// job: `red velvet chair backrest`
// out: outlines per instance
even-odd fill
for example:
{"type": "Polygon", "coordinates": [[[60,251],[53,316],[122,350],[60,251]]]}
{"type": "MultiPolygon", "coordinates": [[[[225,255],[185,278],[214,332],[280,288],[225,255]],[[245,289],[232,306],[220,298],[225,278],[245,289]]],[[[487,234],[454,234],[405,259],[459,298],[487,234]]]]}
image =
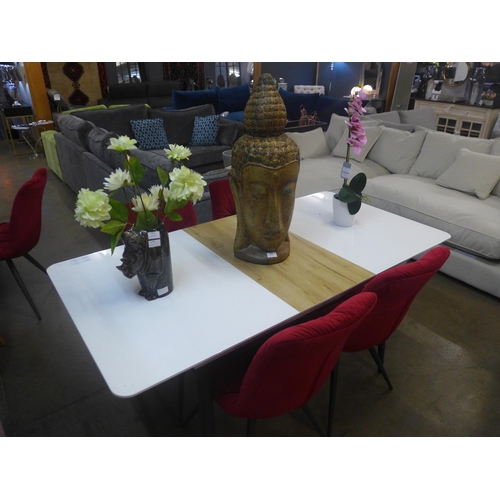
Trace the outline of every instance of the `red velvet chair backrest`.
{"type": "Polygon", "coordinates": [[[287,328],[268,339],[258,350],[248,368],[238,391],[222,390],[214,396],[216,400],[226,412],[233,416],[251,419],[268,418],[284,414],[302,406],[320,389],[334,368],[350,333],[374,307],[377,299],[374,293],[361,293],[347,300],[325,316],[308,322],[287,328]]]}
{"type": "Polygon", "coordinates": [[[440,246],[429,251],[417,261],[395,267],[384,272],[375,277],[364,287],[363,292],[375,292],[378,298],[377,305],[362,324],[352,333],[344,347],[345,352],[359,352],[379,345],[387,340],[394,332],[400,324],[418,293],[439,270],[449,257],[450,251],[448,247],[440,246]]]}
{"type": "Polygon", "coordinates": [[[176,210],[182,217],[182,221],[173,221],[167,218],[165,220],[165,225],[168,231],[170,232],[193,226],[198,224],[196,213],[193,205],[190,200],[182,209],[176,210]]]}
{"type": "Polygon", "coordinates": [[[12,207],[9,225],[9,249],[11,254],[11,258],[16,258],[30,252],[37,244],[40,238],[42,221],[42,201],[44,190],[47,180],[47,169],[41,167],[33,175],[31,179],[23,184],[16,195],[12,207]]]}
{"type": "Polygon", "coordinates": [[[212,203],[212,219],[215,220],[236,214],[236,210],[234,198],[228,179],[222,179],[211,182],[209,185],[209,189],[212,203]]]}

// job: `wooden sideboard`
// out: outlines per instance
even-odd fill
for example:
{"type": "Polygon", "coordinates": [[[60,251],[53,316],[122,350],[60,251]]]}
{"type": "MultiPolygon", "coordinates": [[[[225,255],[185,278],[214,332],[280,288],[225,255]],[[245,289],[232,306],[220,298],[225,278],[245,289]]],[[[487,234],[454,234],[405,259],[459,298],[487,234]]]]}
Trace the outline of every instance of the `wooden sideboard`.
{"type": "Polygon", "coordinates": [[[437,129],[444,132],[468,137],[485,138],[490,138],[494,126],[497,120],[500,110],[491,108],[444,102],[425,100],[416,100],[414,109],[433,108],[437,117],[437,129]]]}

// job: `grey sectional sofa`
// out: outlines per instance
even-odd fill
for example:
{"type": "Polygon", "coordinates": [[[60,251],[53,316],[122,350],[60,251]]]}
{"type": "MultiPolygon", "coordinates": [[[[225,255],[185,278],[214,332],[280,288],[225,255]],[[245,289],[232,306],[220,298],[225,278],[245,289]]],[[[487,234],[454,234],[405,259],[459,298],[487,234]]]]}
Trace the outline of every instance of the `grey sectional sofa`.
{"type": "MultiPolygon", "coordinates": [[[[116,168],[123,168],[123,157],[113,150],[108,149],[110,138],[125,135],[135,139],[131,121],[145,123],[144,120],[156,120],[155,126],[163,127],[169,144],[181,144],[190,148],[192,155],[186,163],[188,167],[202,174],[208,183],[219,178],[227,177],[227,172],[223,167],[222,152],[231,149],[234,142],[243,132],[243,125],[219,117],[216,144],[191,146],[195,117],[210,117],[214,115],[213,105],[205,105],[183,110],[156,110],[144,105],[135,105],[111,109],[83,111],[58,116],[57,127],[59,131],[54,135],[61,169],[62,179],[76,194],[82,188],[101,189],[105,178],[116,168]]],[[[171,161],[167,158],[163,148],[153,149],[149,146],[134,150],[134,154],[140,161],[146,173],[139,184],[142,189],[146,189],[160,182],[156,170],[158,165],[168,172],[173,168],[171,161]]],[[[204,196],[195,207],[199,222],[210,220],[211,211],[208,184],[204,196]]]]}
{"type": "MultiPolygon", "coordinates": [[[[482,139],[463,137],[436,131],[434,117],[416,110],[372,115],[365,120],[368,142],[360,157],[353,157],[351,176],[358,172],[365,172],[368,180],[364,193],[368,198],[367,202],[377,207],[448,232],[452,236],[447,243],[452,251],[450,258],[442,269],[444,273],[486,292],[500,298],[500,139],[482,139]]],[[[318,129],[302,134],[289,134],[299,145],[301,161],[296,197],[320,191],[340,189],[341,183],[340,170],[345,157],[345,117],[332,115],[327,132],[318,129]]]]}

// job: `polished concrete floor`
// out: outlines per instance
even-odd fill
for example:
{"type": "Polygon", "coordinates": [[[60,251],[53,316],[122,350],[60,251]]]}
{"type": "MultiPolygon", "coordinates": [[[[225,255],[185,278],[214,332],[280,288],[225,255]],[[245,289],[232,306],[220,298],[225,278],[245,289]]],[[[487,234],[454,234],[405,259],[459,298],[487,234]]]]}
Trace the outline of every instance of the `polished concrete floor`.
{"type": "MultiPolygon", "coordinates": [[[[342,354],[334,430],[334,436],[500,436],[500,300],[438,273],[418,296],[402,324],[387,344],[386,366],[395,390],[389,391],[368,353],[342,354]]],[[[0,335],[6,343],[0,347],[0,417],[8,436],[199,436],[199,423],[197,415],[184,428],[177,424],[176,381],[169,381],[135,398],[119,399],[111,394],[48,277],[24,259],[17,259],[16,264],[42,315],[41,322],[36,318],[5,263],[0,263],[0,335]]],[[[108,237],[95,230],[82,228],[73,218],[75,194],[50,170],[43,202],[43,224],[40,242],[31,254],[45,266],[108,247],[108,237]]],[[[46,167],[45,158],[30,159],[30,155],[14,157],[6,141],[0,141],[0,221],[8,220],[11,205],[18,188],[40,167],[46,167]]],[[[284,416],[259,422],[256,433],[261,436],[316,436],[301,410],[284,416]]],[[[243,436],[246,422],[231,418],[216,407],[216,436],[243,436]]],[[[327,398],[325,388],[311,400],[311,408],[321,419],[326,416],[327,398]]],[[[195,404],[194,380],[187,377],[187,405],[195,404]]]]}

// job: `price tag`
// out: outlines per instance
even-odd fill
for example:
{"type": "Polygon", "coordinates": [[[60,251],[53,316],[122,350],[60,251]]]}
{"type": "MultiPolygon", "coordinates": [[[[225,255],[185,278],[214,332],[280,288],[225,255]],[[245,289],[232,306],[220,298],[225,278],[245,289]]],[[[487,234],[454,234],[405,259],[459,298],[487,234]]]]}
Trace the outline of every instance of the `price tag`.
{"type": "Polygon", "coordinates": [[[158,231],[152,231],[147,233],[148,235],[148,246],[149,248],[153,248],[161,246],[161,241],[160,232],[158,231]]]}
{"type": "Polygon", "coordinates": [[[350,178],[349,177],[351,166],[351,164],[347,162],[344,162],[342,167],[341,174],[341,178],[346,179],[350,178]]]}

